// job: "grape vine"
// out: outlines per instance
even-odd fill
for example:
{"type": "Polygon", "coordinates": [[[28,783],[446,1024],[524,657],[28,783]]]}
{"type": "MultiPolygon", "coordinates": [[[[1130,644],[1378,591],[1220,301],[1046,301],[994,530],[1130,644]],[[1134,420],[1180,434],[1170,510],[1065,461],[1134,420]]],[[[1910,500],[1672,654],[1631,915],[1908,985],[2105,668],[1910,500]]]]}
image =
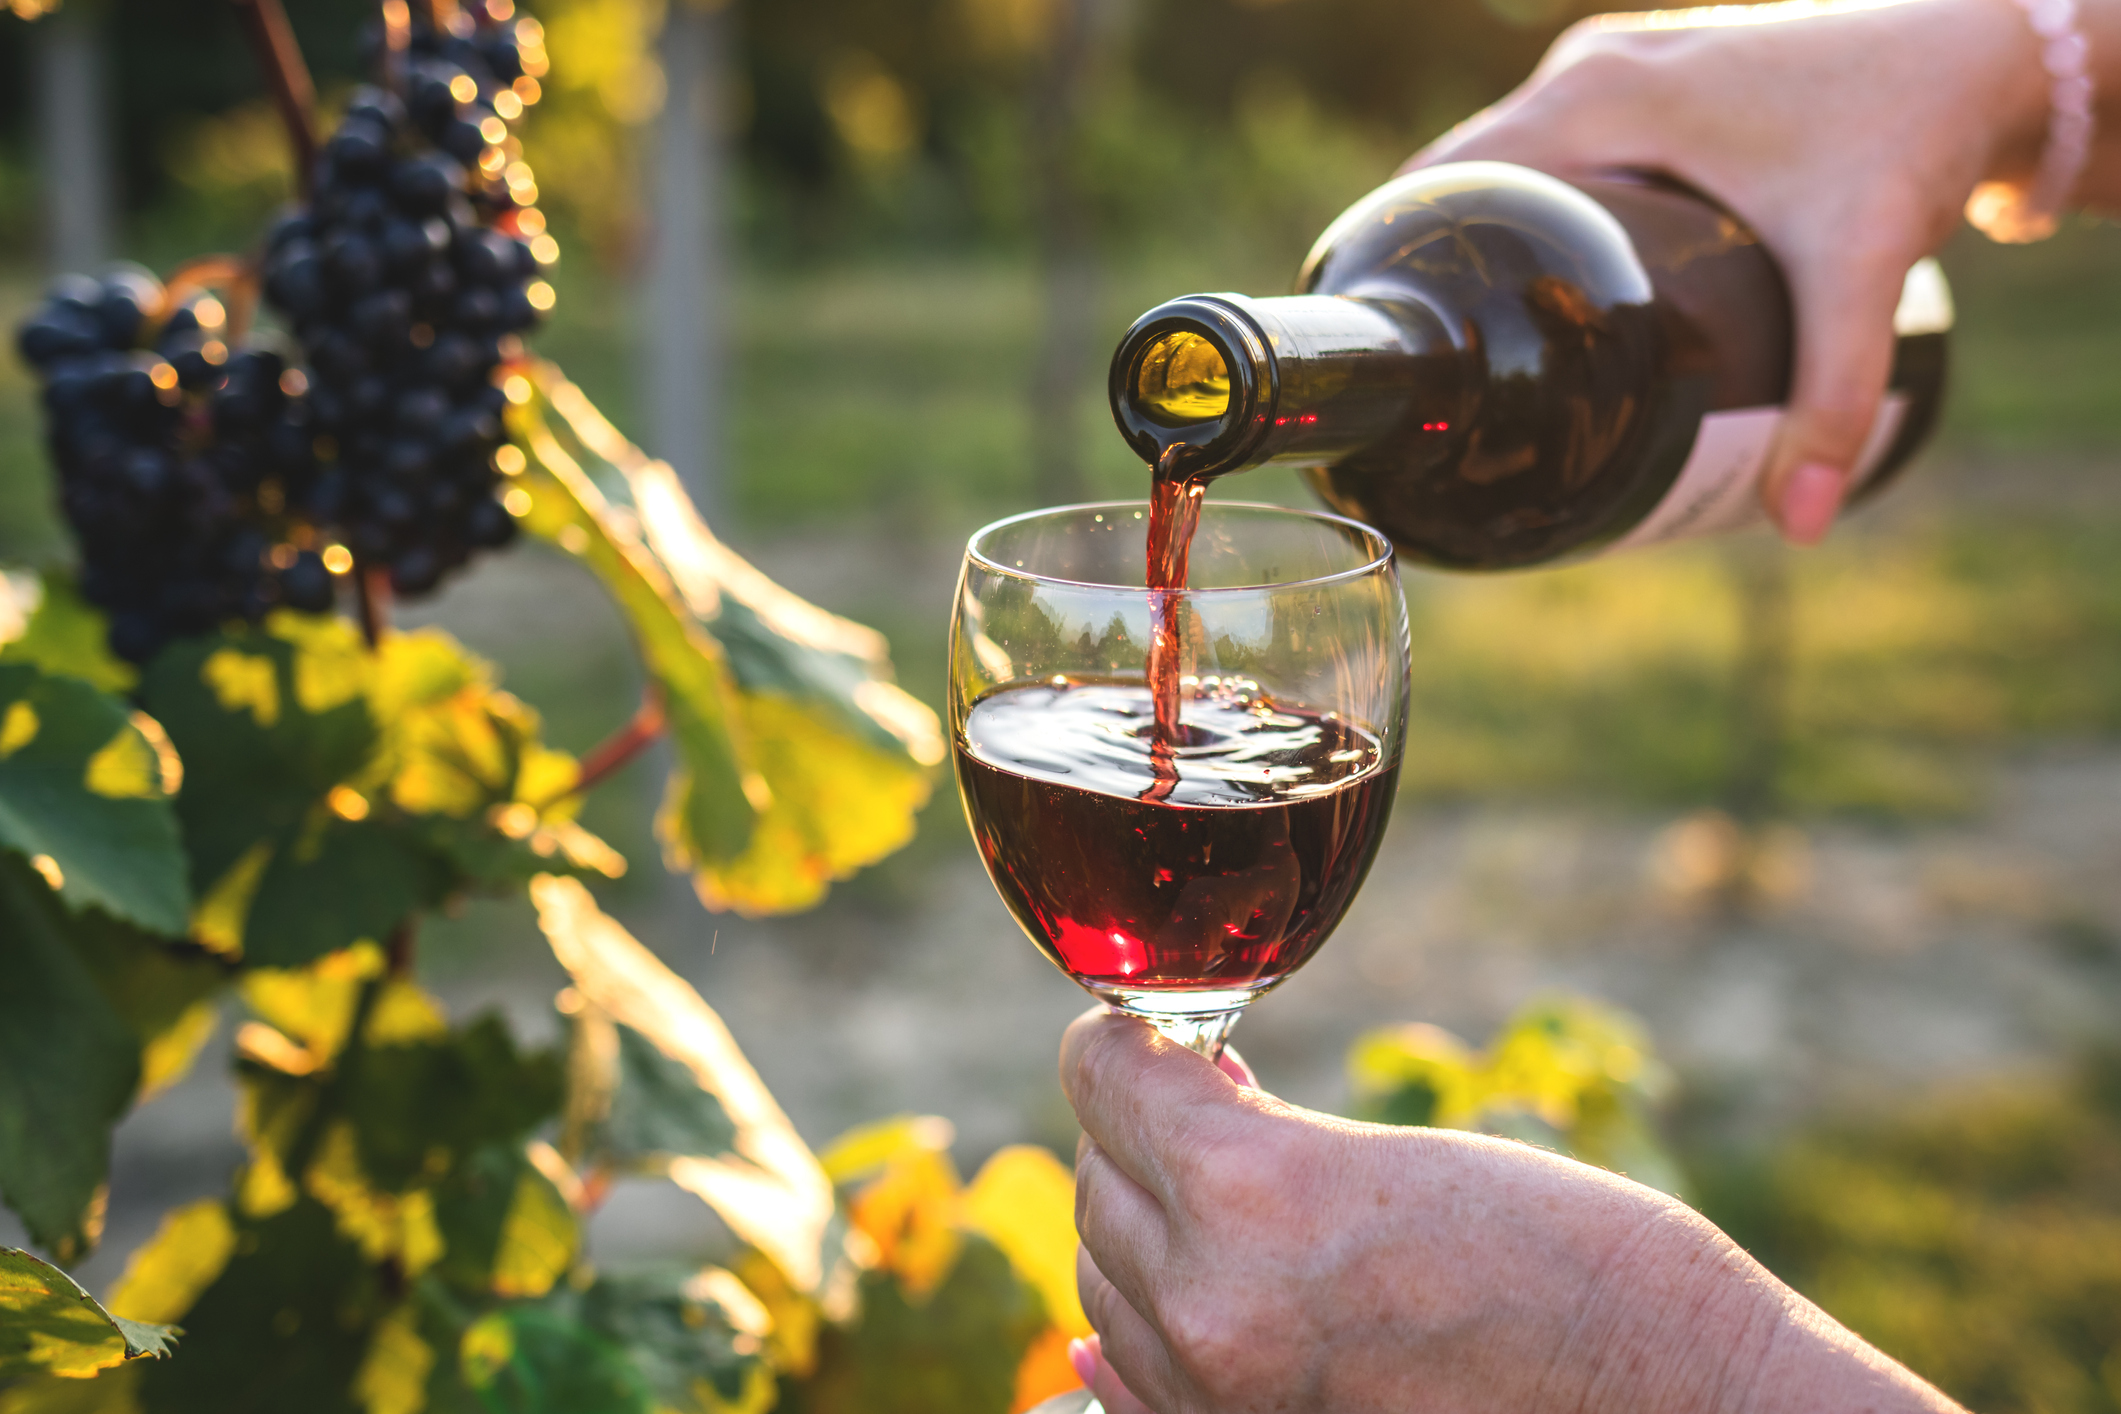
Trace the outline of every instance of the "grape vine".
{"type": "Polygon", "coordinates": [[[552,304],[552,288],[537,276],[557,251],[534,204],[536,188],[508,126],[536,99],[545,57],[534,21],[513,19],[509,0],[485,2],[372,26],[367,47],[382,85],[359,89],[317,160],[308,207],[282,220],[268,240],[264,279],[265,298],[292,326],[310,358],[316,426],[332,463],[320,478],[316,513],[342,536],[357,566],[384,569],[398,595],[423,594],[480,549],[499,548],[514,538],[515,522],[495,497],[505,397],[493,379],[497,367],[521,355],[520,338],[552,304]]]}
{"type": "MultiPolygon", "coordinates": [[[[216,257],[187,267],[167,288],[135,267],[59,279],[18,333],[18,349],[41,377],[62,508],[83,552],[83,593],[109,614],[112,651],[143,663],[171,641],[238,620],[255,623],[276,606],[319,614],[335,607],[337,574],[410,597],[427,592],[479,551],[508,545],[517,525],[497,496],[506,399],[496,375],[554,299],[540,272],[557,257],[511,127],[537,99],[545,60],[540,29],[505,0],[410,10],[387,3],[365,42],[378,84],[360,89],[300,182],[307,199],[273,228],[257,265],[216,257]],[[297,357],[270,338],[241,342],[259,282],[268,305],[292,330],[297,357]],[[218,282],[230,294],[235,314],[206,288],[218,282]]],[[[313,150],[306,118],[289,117],[298,155],[313,150]]]]}
{"type": "Polygon", "coordinates": [[[206,632],[231,619],[255,622],[277,604],[315,613],[332,607],[333,583],[312,528],[319,484],[305,376],[269,344],[231,350],[230,314],[222,302],[185,277],[166,288],[143,270],[118,267],[101,280],[63,276],[19,331],[17,347],[43,380],[50,452],[60,474],[60,504],[81,546],[83,594],[110,615],[110,646],[122,657],[143,663],[172,638],[206,632]]]}

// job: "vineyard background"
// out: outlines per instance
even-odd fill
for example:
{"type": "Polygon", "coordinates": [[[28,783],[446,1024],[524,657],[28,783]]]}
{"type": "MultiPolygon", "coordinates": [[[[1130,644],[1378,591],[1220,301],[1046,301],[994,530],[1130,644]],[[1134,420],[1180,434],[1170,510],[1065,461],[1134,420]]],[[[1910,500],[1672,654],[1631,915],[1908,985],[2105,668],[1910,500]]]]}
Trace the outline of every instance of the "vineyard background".
{"type": "MultiPolygon", "coordinates": [[[[1904,486],[1813,554],[1786,558],[1763,544],[1681,549],[1528,578],[1412,577],[1417,721],[1400,809],[1374,877],[1332,947],[1246,1022],[1237,1039],[1272,1089],[1325,1109],[1348,1109],[1345,1051],[1370,1026],[1424,1019],[1477,1039],[1549,988],[1594,994],[1636,1011],[1679,1079],[1669,1123],[1698,1200],[1788,1277],[1980,1409],[2121,1409],[2121,1087],[2103,1061],[2121,1036],[2121,396],[2121,234],[2085,221],[2034,251],[1957,240],[1943,253],[1961,308],[1946,429],[1904,486]]],[[[1514,82],[1569,13],[1536,0],[1456,0],[1408,9],[1360,0],[943,0],[885,5],[783,0],[724,12],[723,383],[716,528],[787,586],[890,634],[902,684],[939,707],[948,594],[964,535],[984,518],[1073,493],[1134,495],[1140,475],[1103,420],[1097,391],[1108,340],[1148,303],[1190,288],[1281,289],[1312,233],[1414,145],[1514,82]],[[1051,176],[1025,78],[1075,85],[1063,178],[1051,176]],[[1054,352],[1053,289],[1085,278],[1088,335],[1054,352]],[[1072,79],[1054,58],[1070,15],[1096,40],[1072,79]]],[[[1083,999],[1021,940],[985,882],[946,789],[912,845],[800,917],[759,922],[703,912],[686,883],[646,866],[603,888],[604,905],[713,1003],[812,1145],[877,1115],[933,1112],[954,1122],[961,1169],[1019,1140],[1072,1150],[1050,1042],[1083,999]]],[[[658,422],[643,364],[659,114],[639,99],[665,7],[642,0],[546,0],[555,92],[527,137],[564,245],[554,322],[537,343],[629,430],[658,422]]],[[[283,154],[238,42],[218,6],[86,5],[111,67],[119,201],[112,249],[160,268],[197,249],[240,245],[287,188],[283,154]]],[[[447,626],[544,711],[551,740],[580,752],[625,720],[634,670],[616,616],[566,556],[526,545],[406,617],[447,626]]],[[[237,1158],[223,1036],[187,1080],[120,1128],[108,1241],[79,1274],[100,1291],[167,1205],[221,1190],[237,1158]]],[[[454,1015],[498,999],[526,1038],[550,1038],[557,971],[526,904],[479,904],[427,928],[425,960],[454,1015]]],[[[26,309],[41,280],[29,29],[0,17],[0,203],[0,311],[26,309]]],[[[0,365],[0,563],[39,563],[61,554],[25,371],[0,365]]],[[[699,1203],[644,1182],[620,1185],[590,1235],[612,1257],[726,1241],[699,1203]]],[[[641,862],[662,764],[652,753],[591,800],[583,823],[641,862]]],[[[329,100],[350,74],[351,2],[288,5],[329,100]]],[[[1300,502],[1299,487],[1255,482],[1227,493],[1300,502]]]]}

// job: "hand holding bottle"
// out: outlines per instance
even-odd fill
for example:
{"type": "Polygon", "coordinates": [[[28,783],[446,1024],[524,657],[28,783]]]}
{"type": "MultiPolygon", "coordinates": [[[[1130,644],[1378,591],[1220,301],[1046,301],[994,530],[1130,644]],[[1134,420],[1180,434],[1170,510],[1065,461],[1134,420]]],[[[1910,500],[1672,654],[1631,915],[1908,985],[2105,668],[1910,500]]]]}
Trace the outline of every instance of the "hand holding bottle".
{"type": "MultiPolygon", "coordinates": [[[[1924,0],[1845,6],[1798,0],[1787,4],[1595,17],[1568,30],[1524,86],[1415,156],[1408,167],[1475,159],[1507,160],[1565,176],[1622,168],[1666,172],[1725,203],[1759,232],[1785,272],[1794,302],[1797,343],[1789,418],[1760,491],[1765,508],[1792,541],[1809,544],[1824,535],[1848,490],[1853,466],[1880,406],[1894,347],[1892,316],[1906,270],[1954,231],[1971,190],[1982,181],[2025,181],[2040,158],[2050,114],[2050,80],[2027,17],[2006,0],[1924,0]]],[[[2082,0],[2080,14],[2100,92],[2121,90],[2121,2],[2082,0]]],[[[2112,210],[2121,205],[2121,137],[2095,142],[2074,202],[2112,210]]]]}

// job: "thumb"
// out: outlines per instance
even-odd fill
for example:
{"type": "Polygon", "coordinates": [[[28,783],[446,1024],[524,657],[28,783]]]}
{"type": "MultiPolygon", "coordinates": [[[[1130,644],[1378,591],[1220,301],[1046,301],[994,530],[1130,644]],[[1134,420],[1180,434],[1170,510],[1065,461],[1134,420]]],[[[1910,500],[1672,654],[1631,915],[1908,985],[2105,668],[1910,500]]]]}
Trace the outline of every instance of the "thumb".
{"type": "Polygon", "coordinates": [[[1847,252],[1831,252],[1790,270],[1797,341],[1788,414],[1760,494],[1764,508],[1790,542],[1809,546],[1824,537],[1846,499],[1882,404],[1895,348],[1893,318],[1905,276],[1905,263],[1886,259],[1852,263],[1847,252]]]}

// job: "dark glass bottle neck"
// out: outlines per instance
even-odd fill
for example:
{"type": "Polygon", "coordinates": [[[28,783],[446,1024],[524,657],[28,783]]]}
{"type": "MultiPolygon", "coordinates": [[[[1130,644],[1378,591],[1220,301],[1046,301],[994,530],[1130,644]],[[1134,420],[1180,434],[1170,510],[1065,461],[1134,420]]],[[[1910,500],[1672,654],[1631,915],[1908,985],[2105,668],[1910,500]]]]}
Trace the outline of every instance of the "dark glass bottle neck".
{"type": "Polygon", "coordinates": [[[1122,340],[1111,364],[1108,390],[1116,422],[1131,448],[1154,466],[1173,444],[1186,445],[1171,466],[1178,477],[1202,479],[1269,463],[1296,466],[1329,464],[1361,450],[1421,416],[1424,407],[1455,405],[1461,373],[1458,354],[1442,322],[1424,305],[1401,299],[1313,295],[1258,299],[1231,294],[1203,294],[1174,299],[1145,313],[1122,340]]]}

